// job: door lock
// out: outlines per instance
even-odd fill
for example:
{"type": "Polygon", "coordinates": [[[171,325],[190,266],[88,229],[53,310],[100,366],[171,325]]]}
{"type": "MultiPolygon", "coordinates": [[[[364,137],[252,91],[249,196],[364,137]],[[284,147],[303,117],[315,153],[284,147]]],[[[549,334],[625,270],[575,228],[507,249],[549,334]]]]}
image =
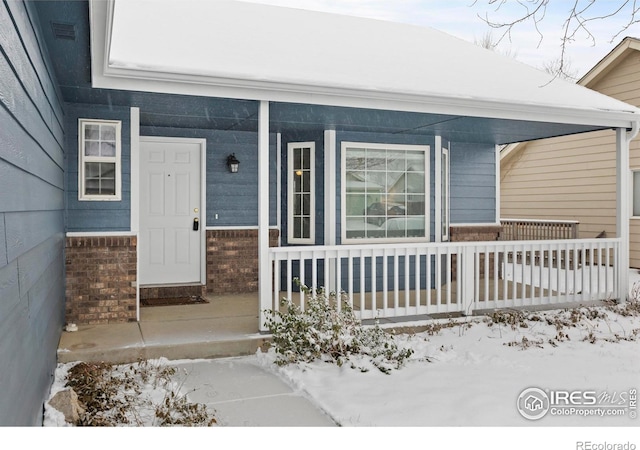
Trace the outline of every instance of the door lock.
{"type": "Polygon", "coordinates": [[[198,231],[199,229],[199,220],[198,218],[194,218],[193,225],[193,231],[198,231]]]}

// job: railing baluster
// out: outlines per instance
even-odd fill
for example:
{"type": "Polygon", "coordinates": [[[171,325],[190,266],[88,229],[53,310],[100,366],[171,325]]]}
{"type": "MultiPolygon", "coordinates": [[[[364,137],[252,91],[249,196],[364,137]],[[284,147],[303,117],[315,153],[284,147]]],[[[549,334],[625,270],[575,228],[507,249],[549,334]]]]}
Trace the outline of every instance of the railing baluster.
{"type": "MultiPolygon", "coordinates": [[[[452,292],[453,285],[452,280],[452,257],[450,249],[446,249],[446,278],[447,282],[446,301],[446,306],[445,311],[449,311],[451,306],[452,292]]],[[[458,289],[460,285],[460,280],[457,280],[458,289]]],[[[456,263],[459,264],[459,262],[456,263]]]]}
{"type": "MultiPolygon", "coordinates": [[[[410,306],[410,297],[411,293],[410,284],[410,259],[409,252],[405,252],[404,259],[404,263],[405,279],[404,283],[405,301],[405,314],[409,316],[410,306]]],[[[417,315],[417,306],[414,311],[417,315]]]]}
{"type": "Polygon", "coordinates": [[[374,318],[377,316],[377,296],[376,287],[377,257],[375,252],[372,252],[371,263],[371,310],[374,318]]]}
{"type": "MultiPolygon", "coordinates": [[[[434,261],[436,268],[436,277],[435,281],[436,295],[436,311],[439,312],[441,307],[441,299],[442,279],[441,256],[440,251],[441,253],[440,247],[436,247],[436,255],[434,261]]],[[[460,264],[459,257],[457,263],[460,264]]]]}
{"type": "Polygon", "coordinates": [[[335,264],[336,270],[336,290],[337,308],[339,312],[342,306],[341,303],[342,303],[341,299],[342,295],[342,279],[341,281],[342,273],[342,269],[341,265],[342,263],[342,259],[339,252],[336,252],[335,264]]]}
{"type": "Polygon", "coordinates": [[[414,274],[414,280],[415,278],[414,284],[415,296],[416,312],[420,311],[421,301],[421,284],[420,255],[420,251],[416,246],[415,248],[414,267],[415,265],[414,274]]]}
{"type": "Polygon", "coordinates": [[[361,316],[364,315],[366,303],[365,274],[366,258],[362,252],[360,255],[360,308],[361,316]]]}
{"type": "Polygon", "coordinates": [[[319,287],[318,284],[318,270],[317,268],[318,260],[316,251],[313,251],[311,256],[312,268],[312,292],[315,293],[317,288],[319,287]]]}
{"type": "Polygon", "coordinates": [[[352,250],[349,250],[347,259],[348,269],[348,298],[349,304],[353,309],[353,297],[354,293],[353,280],[354,276],[353,269],[353,255],[352,250]]]}
{"type": "MultiPolygon", "coordinates": [[[[399,266],[399,261],[397,252],[397,248],[394,249],[393,264],[394,278],[393,282],[394,286],[394,309],[398,312],[399,304],[399,269],[398,264],[399,266]]],[[[405,303],[405,309],[407,306],[405,303]]]]}
{"type": "Polygon", "coordinates": [[[286,275],[287,274],[286,280],[287,290],[287,301],[293,301],[292,292],[292,277],[293,279],[292,272],[292,255],[288,254],[287,255],[286,263],[287,269],[286,275]]]}
{"type": "MultiPolygon", "coordinates": [[[[307,285],[305,274],[305,260],[301,255],[299,262],[299,273],[300,283],[305,286],[307,285]]],[[[303,289],[299,289],[300,306],[303,311],[305,310],[305,294],[303,289]]]]}
{"type": "Polygon", "coordinates": [[[429,310],[431,309],[432,295],[432,273],[433,273],[431,265],[431,249],[428,248],[425,253],[426,253],[425,258],[425,266],[426,266],[425,270],[426,292],[425,291],[426,297],[425,299],[426,305],[429,310]]]}
{"type": "Polygon", "coordinates": [[[383,281],[382,294],[383,310],[386,317],[388,306],[388,258],[387,251],[386,247],[383,251],[383,281]]]}

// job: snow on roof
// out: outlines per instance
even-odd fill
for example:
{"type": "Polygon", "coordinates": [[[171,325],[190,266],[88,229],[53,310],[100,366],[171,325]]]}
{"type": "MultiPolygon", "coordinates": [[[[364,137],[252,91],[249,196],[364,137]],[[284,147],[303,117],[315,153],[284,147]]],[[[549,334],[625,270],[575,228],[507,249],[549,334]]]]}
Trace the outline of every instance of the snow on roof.
{"type": "Polygon", "coordinates": [[[635,107],[550,75],[522,63],[434,29],[377,20],[228,0],[187,1],[155,0],[116,0],[109,60],[110,67],[281,84],[305,89],[311,87],[402,95],[460,99],[499,104],[534,105],[561,108],[640,113],[635,107]]]}

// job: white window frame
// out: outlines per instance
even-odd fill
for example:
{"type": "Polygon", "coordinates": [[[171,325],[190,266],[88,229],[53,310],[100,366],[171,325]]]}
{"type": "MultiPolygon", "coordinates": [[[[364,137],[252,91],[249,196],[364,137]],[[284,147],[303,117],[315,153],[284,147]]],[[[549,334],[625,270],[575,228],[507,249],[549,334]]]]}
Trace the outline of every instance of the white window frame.
{"type": "Polygon", "coordinates": [[[341,209],[340,217],[341,223],[341,243],[346,244],[386,243],[409,242],[427,242],[431,240],[431,234],[430,211],[431,207],[430,188],[430,180],[431,148],[429,145],[390,144],[359,142],[353,142],[343,141],[341,144],[341,209]],[[424,170],[425,180],[424,192],[425,198],[425,236],[417,237],[355,238],[347,238],[346,219],[346,166],[347,148],[351,148],[407,151],[423,151],[425,155],[425,166],[424,170]]]}
{"type": "Polygon", "coordinates": [[[287,173],[287,222],[288,226],[287,230],[287,242],[291,244],[315,244],[315,234],[316,204],[315,199],[316,195],[315,180],[315,142],[312,141],[308,142],[292,142],[287,144],[287,164],[288,168],[287,173]],[[294,195],[294,151],[305,148],[310,148],[310,162],[309,166],[310,174],[310,194],[309,227],[310,234],[308,238],[301,238],[293,236],[294,224],[294,195]]]}
{"type": "Polygon", "coordinates": [[[78,199],[81,201],[120,201],[122,193],[121,143],[121,134],[122,122],[117,120],[112,120],[90,119],[81,118],[78,122],[78,199]],[[113,195],[99,194],[85,194],[85,164],[90,162],[115,163],[115,191],[113,195]],[[85,155],[85,125],[110,125],[115,126],[116,135],[115,138],[115,156],[89,156],[85,155]]]}
{"type": "Polygon", "coordinates": [[[444,147],[440,150],[442,151],[440,169],[445,175],[444,179],[441,179],[441,189],[440,193],[441,197],[441,206],[442,210],[441,215],[441,238],[442,242],[447,242],[450,238],[449,232],[450,224],[450,166],[449,149],[444,147]]]}

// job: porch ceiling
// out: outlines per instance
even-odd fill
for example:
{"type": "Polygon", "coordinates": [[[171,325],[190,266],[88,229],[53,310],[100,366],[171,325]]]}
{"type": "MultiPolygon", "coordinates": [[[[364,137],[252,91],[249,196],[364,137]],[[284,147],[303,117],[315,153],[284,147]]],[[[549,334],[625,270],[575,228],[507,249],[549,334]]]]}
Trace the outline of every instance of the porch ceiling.
{"type": "MultiPolygon", "coordinates": [[[[243,100],[174,94],[170,95],[150,92],[93,88],[91,82],[91,57],[88,1],[37,1],[36,5],[45,42],[51,58],[62,96],[66,102],[128,106],[139,106],[141,125],[145,126],[253,131],[257,130],[258,102],[254,100],[243,100]],[[75,30],[75,40],[54,37],[52,23],[71,24],[75,30]]],[[[318,105],[284,102],[271,102],[270,131],[314,131],[328,129],[345,131],[381,132],[395,134],[438,134],[452,141],[502,144],[609,128],[609,126],[549,123],[536,120],[515,120],[466,116],[453,114],[437,114],[395,111],[367,108],[318,105]]]]}

